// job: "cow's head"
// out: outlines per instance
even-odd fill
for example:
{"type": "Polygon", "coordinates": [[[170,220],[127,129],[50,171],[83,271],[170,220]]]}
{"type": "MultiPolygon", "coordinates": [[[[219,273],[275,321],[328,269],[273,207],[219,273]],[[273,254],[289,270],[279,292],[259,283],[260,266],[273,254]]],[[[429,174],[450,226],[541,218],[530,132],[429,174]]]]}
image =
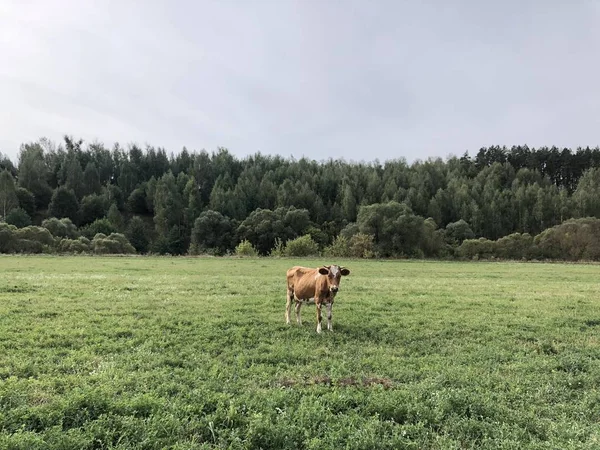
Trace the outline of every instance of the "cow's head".
{"type": "Polygon", "coordinates": [[[341,276],[346,276],[350,273],[349,269],[335,265],[326,266],[319,268],[319,274],[327,276],[327,280],[329,291],[335,294],[339,289],[339,285],[341,276]]]}

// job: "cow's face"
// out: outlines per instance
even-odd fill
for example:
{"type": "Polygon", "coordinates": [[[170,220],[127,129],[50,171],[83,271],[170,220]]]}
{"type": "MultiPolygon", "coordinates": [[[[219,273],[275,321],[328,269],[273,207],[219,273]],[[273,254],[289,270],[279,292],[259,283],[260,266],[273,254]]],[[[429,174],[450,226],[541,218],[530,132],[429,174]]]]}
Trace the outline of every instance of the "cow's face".
{"type": "Polygon", "coordinates": [[[339,288],[339,284],[342,276],[349,275],[350,271],[346,268],[341,267],[336,265],[330,266],[324,266],[319,269],[319,274],[327,276],[327,281],[330,292],[334,294],[338,292],[339,288]]]}

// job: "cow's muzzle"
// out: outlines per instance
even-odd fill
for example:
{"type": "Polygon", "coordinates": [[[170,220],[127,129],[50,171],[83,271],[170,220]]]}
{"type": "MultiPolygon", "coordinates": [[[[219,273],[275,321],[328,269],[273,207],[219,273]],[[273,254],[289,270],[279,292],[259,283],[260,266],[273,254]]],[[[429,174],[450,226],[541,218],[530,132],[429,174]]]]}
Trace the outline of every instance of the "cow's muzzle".
{"type": "Polygon", "coordinates": [[[330,289],[331,292],[336,293],[338,292],[339,288],[340,287],[334,286],[333,285],[330,289]]]}

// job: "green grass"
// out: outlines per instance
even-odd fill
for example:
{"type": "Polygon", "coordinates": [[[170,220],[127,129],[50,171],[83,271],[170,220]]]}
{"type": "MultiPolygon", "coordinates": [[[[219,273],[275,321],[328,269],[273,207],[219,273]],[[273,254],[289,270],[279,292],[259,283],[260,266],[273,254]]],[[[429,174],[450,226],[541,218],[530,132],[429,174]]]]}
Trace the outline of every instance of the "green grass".
{"type": "Polygon", "coordinates": [[[600,448],[600,265],[385,261],[334,261],[351,268],[351,275],[343,279],[333,312],[334,332],[315,333],[315,306],[303,306],[304,327],[285,325],[285,270],[296,263],[318,266],[325,260],[62,257],[0,257],[0,448],[45,449],[137,448],[141,449],[236,448],[309,449],[600,448]]]}

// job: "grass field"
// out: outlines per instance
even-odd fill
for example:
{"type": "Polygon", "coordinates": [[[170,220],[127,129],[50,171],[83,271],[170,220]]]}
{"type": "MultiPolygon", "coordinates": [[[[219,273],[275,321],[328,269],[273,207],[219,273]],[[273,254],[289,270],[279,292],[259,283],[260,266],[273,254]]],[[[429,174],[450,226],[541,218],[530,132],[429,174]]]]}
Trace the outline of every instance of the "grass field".
{"type": "Polygon", "coordinates": [[[284,325],[286,269],[297,263],[318,266],[325,260],[63,257],[6,257],[0,257],[0,448],[45,449],[137,448],[141,449],[236,448],[309,449],[600,448],[600,265],[383,261],[338,261],[351,269],[351,275],[343,279],[333,312],[334,333],[315,334],[315,306],[303,306],[304,327],[284,325]]]}

